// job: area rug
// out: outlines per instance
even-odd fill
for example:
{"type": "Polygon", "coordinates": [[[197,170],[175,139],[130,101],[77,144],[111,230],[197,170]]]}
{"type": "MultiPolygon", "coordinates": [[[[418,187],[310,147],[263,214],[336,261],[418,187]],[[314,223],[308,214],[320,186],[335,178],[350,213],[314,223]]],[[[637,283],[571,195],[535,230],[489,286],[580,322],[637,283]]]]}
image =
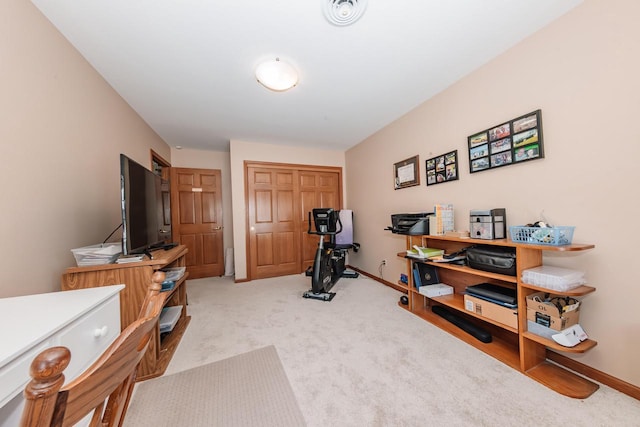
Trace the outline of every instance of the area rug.
{"type": "Polygon", "coordinates": [[[145,381],[137,384],[125,420],[125,426],[134,427],[152,426],[156,427],[169,426],[209,427],[214,426],[306,426],[305,422],[275,347],[268,346],[260,349],[174,374],[145,381]]]}

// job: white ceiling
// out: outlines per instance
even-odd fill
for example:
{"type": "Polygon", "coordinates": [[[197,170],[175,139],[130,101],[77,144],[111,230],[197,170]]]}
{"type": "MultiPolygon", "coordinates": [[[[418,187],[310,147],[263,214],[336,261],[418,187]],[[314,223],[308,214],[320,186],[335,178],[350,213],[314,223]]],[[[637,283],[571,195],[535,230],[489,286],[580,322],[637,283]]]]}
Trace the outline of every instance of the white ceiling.
{"type": "Polygon", "coordinates": [[[583,0],[369,0],[366,11],[359,21],[346,28],[330,24],[323,15],[324,0],[31,0],[110,84],[169,145],[203,149],[228,150],[230,139],[341,150],[353,146],[577,5],[583,0]],[[279,57],[293,64],[300,72],[299,85],[288,92],[278,93],[267,90],[255,80],[254,70],[260,60],[279,57]]]}

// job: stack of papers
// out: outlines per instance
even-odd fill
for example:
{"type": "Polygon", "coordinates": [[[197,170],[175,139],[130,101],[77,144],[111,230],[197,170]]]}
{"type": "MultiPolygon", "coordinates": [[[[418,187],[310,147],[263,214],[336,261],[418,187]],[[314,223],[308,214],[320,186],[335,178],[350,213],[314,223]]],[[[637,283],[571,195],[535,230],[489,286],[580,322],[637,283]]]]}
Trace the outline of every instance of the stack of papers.
{"type": "Polygon", "coordinates": [[[108,264],[113,263],[121,253],[121,246],[118,242],[117,244],[100,244],[71,250],[76,260],[77,266],[90,266],[108,264]]]}
{"type": "Polygon", "coordinates": [[[412,258],[423,259],[431,258],[441,256],[444,254],[444,250],[432,248],[422,247],[414,245],[413,249],[407,250],[407,256],[412,258]]]}
{"type": "Polygon", "coordinates": [[[117,259],[116,263],[120,264],[124,264],[134,262],[138,262],[143,260],[144,256],[143,254],[139,255],[131,255],[123,256],[117,259]]]}

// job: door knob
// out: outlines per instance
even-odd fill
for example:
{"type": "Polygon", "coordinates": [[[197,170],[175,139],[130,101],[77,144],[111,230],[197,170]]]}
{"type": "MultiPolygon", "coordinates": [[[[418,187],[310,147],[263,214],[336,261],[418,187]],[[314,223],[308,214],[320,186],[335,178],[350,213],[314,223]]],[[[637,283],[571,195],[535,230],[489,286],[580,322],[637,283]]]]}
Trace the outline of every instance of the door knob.
{"type": "Polygon", "coordinates": [[[212,227],[212,230],[215,231],[222,230],[223,227],[221,226],[215,226],[217,227],[212,227]]]}

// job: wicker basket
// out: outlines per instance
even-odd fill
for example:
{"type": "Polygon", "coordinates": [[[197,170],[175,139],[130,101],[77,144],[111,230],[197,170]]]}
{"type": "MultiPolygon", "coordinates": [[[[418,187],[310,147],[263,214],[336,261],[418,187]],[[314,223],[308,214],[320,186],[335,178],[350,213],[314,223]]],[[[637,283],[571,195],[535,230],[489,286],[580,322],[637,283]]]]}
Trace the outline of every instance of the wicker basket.
{"type": "Polygon", "coordinates": [[[572,243],[573,234],[575,227],[571,226],[541,227],[510,226],[510,237],[513,242],[556,246],[567,245],[572,243]]]}

